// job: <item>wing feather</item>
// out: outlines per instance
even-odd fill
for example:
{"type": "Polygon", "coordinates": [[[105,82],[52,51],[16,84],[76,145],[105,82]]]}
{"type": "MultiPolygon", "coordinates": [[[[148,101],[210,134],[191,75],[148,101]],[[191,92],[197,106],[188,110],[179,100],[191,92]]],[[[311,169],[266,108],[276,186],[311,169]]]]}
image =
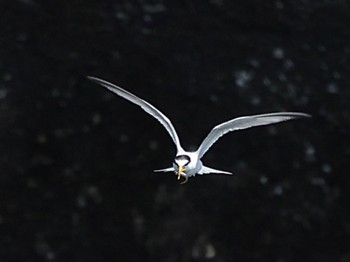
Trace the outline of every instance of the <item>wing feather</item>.
{"type": "Polygon", "coordinates": [[[282,112],[278,113],[272,113],[241,117],[230,120],[214,127],[203,141],[199,147],[197,153],[200,160],[204,155],[215,142],[221,137],[229,132],[237,130],[245,129],[257,126],[267,125],[299,118],[306,117],[312,117],[309,115],[304,113],[288,112],[282,112]]]}
{"type": "Polygon", "coordinates": [[[118,86],[104,80],[94,77],[88,76],[88,80],[89,79],[93,81],[110,90],[110,91],[139,106],[146,112],[158,120],[165,128],[171,137],[174,142],[176,146],[178,151],[182,149],[178,136],[174,127],[169,119],[161,112],[152,105],[146,101],[127,91],[118,86]]]}

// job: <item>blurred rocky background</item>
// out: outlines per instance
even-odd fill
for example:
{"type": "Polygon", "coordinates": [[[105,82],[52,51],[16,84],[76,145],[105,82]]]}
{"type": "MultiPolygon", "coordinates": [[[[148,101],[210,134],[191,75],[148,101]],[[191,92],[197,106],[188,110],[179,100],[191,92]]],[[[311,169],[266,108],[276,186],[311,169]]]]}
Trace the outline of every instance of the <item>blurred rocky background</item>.
{"type": "Polygon", "coordinates": [[[0,8],[0,261],[264,261],[350,261],[350,183],[349,172],[350,150],[350,77],[350,2],[346,0],[293,0],[243,1],[215,0],[163,1],[159,0],[111,1],[83,1],[1,0],[0,8]],[[140,109],[86,79],[87,75],[100,77],[119,85],[152,103],[172,120],[186,149],[195,149],[214,125],[238,116],[279,111],[298,111],[312,114],[313,118],[232,133],[224,137],[206,154],[204,161],[209,166],[234,172],[234,176],[198,176],[181,186],[173,174],[154,174],[153,170],[170,166],[175,153],[171,139],[160,124],[140,109]]]}

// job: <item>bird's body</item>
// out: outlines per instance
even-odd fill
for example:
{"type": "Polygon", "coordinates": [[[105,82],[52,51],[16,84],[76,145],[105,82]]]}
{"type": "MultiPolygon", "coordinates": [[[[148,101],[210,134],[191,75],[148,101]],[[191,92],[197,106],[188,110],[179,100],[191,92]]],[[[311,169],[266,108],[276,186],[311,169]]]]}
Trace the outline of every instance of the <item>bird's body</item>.
{"type": "Polygon", "coordinates": [[[173,172],[177,175],[179,180],[182,176],[185,179],[183,183],[187,182],[188,178],[197,174],[209,174],[213,173],[218,174],[227,174],[231,175],[232,173],[225,171],[218,170],[204,166],[201,159],[213,144],[222,136],[229,132],[258,126],[267,125],[303,117],[310,117],[310,115],[304,113],[288,112],[281,112],[240,117],[230,120],[214,127],[203,141],[197,150],[192,152],[186,151],[182,148],[181,144],[175,129],[170,120],[162,113],[152,105],[120,87],[101,79],[93,77],[87,77],[91,80],[105,87],[114,93],[139,106],[148,113],[158,120],[165,128],[168,132],[176,146],[177,153],[173,163],[173,166],[165,169],[153,170],[156,172],[173,172]]]}

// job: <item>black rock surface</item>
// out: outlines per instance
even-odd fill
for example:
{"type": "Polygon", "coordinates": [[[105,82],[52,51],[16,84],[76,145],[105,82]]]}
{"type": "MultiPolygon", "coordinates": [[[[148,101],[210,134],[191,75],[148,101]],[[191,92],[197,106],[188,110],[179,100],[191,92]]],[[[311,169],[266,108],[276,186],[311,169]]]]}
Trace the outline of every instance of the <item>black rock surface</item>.
{"type": "Polygon", "coordinates": [[[211,0],[169,1],[56,1],[18,0],[0,2],[0,261],[280,261],[350,261],[350,134],[350,2],[345,0],[310,1],[306,0],[246,1],[211,0]],[[154,174],[152,170],[171,166],[175,149],[167,133],[159,123],[138,108],[86,79],[87,74],[103,78],[121,86],[155,105],[173,121],[185,148],[194,150],[214,125],[238,116],[281,111],[297,111],[312,114],[313,118],[231,133],[219,140],[203,158],[208,166],[233,172],[234,176],[197,176],[184,185],[180,185],[173,174],[154,174]]]}

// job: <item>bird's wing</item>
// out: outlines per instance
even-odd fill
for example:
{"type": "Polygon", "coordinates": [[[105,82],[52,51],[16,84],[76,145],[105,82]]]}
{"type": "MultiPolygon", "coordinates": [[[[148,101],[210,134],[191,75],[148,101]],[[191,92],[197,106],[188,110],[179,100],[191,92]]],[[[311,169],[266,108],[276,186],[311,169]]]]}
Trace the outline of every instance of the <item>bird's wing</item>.
{"type": "Polygon", "coordinates": [[[173,172],[176,170],[172,167],[168,168],[155,170],[153,171],[156,172],[173,172]]]}
{"type": "Polygon", "coordinates": [[[203,141],[199,147],[197,151],[198,157],[201,158],[218,139],[227,133],[232,131],[250,128],[252,127],[272,124],[280,122],[286,121],[297,118],[306,117],[312,117],[309,115],[304,113],[286,112],[282,112],[278,113],[272,113],[241,117],[230,120],[214,127],[203,141]]]}
{"type": "Polygon", "coordinates": [[[113,84],[104,80],[94,77],[88,76],[88,80],[89,79],[99,84],[108,89],[114,93],[139,106],[145,111],[151,115],[159,121],[165,128],[171,137],[174,142],[176,146],[178,151],[183,150],[180,143],[178,136],[174,127],[169,119],[162,113],[148,102],[140,98],[125,90],[120,87],[113,84]]]}
{"type": "Polygon", "coordinates": [[[198,173],[198,174],[202,175],[203,174],[213,174],[211,173],[218,174],[223,174],[232,175],[232,173],[231,172],[223,171],[211,168],[204,166],[202,166],[202,167],[198,173]]]}

